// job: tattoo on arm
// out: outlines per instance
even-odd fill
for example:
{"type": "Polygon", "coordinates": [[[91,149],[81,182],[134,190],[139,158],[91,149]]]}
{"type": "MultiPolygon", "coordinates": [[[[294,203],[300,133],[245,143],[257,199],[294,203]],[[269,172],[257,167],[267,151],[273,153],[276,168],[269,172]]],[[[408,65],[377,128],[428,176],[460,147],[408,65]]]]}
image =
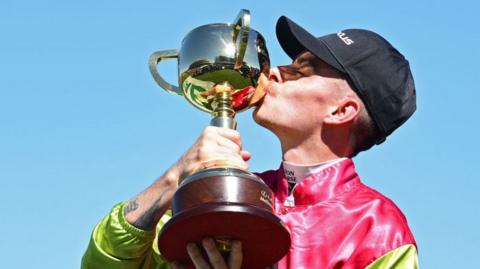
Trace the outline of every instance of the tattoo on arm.
{"type": "Polygon", "coordinates": [[[164,193],[162,193],[155,202],[153,202],[151,206],[148,208],[146,210],[139,218],[132,223],[132,225],[138,228],[145,230],[153,230],[157,224],[161,216],[159,216],[159,210],[161,210],[160,200],[161,201],[162,200],[164,193]]]}
{"type": "Polygon", "coordinates": [[[131,200],[124,208],[124,213],[125,215],[129,213],[130,212],[134,211],[139,208],[137,201],[137,199],[133,199],[135,200],[131,200]]]}

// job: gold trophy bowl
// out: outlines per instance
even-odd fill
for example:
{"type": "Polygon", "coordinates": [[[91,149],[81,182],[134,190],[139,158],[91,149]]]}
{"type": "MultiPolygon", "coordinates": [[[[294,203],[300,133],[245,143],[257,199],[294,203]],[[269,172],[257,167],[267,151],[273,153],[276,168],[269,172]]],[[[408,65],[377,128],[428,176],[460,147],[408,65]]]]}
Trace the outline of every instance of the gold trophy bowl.
{"type": "MultiPolygon", "coordinates": [[[[186,251],[186,245],[190,242],[200,243],[204,237],[211,237],[215,239],[220,250],[228,254],[231,240],[242,240],[243,261],[242,269],[263,269],[275,263],[287,253],[290,246],[290,235],[283,223],[274,213],[272,191],[260,178],[249,172],[230,166],[219,159],[214,167],[195,172],[183,180],[174,195],[172,205],[173,216],[162,228],[159,234],[158,245],[161,254],[169,261],[179,261],[193,269],[193,265],[186,251]]],[[[182,42],[181,49],[157,51],[150,56],[149,67],[153,77],[161,87],[169,92],[184,96],[195,107],[212,115],[211,125],[226,128],[236,129],[235,114],[252,106],[262,96],[257,89],[258,79],[268,77],[270,63],[265,41],[261,34],[250,28],[250,13],[246,10],[241,10],[234,23],[218,23],[201,26],[189,32],[182,42]],[[160,61],[167,59],[178,59],[179,88],[165,81],[156,69],[160,61]]]]}

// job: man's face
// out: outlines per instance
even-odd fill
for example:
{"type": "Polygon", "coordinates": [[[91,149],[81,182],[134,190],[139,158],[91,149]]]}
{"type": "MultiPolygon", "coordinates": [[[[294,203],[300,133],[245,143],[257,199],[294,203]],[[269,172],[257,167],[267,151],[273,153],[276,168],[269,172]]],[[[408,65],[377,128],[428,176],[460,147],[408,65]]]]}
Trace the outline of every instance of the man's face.
{"type": "Polygon", "coordinates": [[[280,66],[271,70],[268,82],[265,86],[266,93],[262,103],[254,112],[254,118],[257,123],[271,130],[278,135],[291,133],[296,134],[299,132],[311,133],[314,128],[318,128],[322,126],[323,120],[327,115],[335,110],[341,94],[348,85],[337,70],[325,63],[309,52],[305,52],[298,57],[292,64],[285,66],[280,66]]]}

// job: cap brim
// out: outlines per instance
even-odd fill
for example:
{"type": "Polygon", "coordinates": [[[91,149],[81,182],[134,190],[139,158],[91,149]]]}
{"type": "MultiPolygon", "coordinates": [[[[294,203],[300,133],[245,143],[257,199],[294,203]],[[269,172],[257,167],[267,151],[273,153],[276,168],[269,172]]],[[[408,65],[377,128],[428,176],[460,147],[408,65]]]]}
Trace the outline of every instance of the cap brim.
{"type": "Polygon", "coordinates": [[[285,16],[281,16],[278,20],[276,26],[276,33],[278,41],[283,49],[292,60],[295,60],[303,51],[309,51],[316,56],[338,70],[345,73],[346,71],[336,59],[334,55],[325,42],[320,38],[316,38],[300,26],[285,16]]]}

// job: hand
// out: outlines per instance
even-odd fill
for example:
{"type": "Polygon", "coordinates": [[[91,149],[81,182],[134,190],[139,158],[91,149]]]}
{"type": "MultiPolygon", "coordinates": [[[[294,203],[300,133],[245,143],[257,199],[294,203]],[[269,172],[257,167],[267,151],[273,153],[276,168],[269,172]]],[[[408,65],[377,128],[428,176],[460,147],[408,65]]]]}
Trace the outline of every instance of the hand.
{"type": "Polygon", "coordinates": [[[248,168],[246,161],[250,159],[250,153],[242,150],[242,144],[240,134],[236,131],[231,129],[211,126],[208,126],[203,132],[194,144],[180,159],[175,166],[181,176],[180,181],[187,176],[198,170],[213,167],[224,164],[228,164],[228,166],[235,167],[240,169],[247,170],[248,168]]]}
{"type": "MultiPolygon", "coordinates": [[[[243,256],[241,248],[241,241],[233,241],[230,254],[228,261],[228,266],[220,252],[217,248],[213,239],[209,238],[205,238],[202,242],[202,245],[206,252],[209,260],[209,262],[206,261],[197,245],[193,243],[189,243],[187,246],[187,251],[196,269],[240,269],[241,267],[243,256]]],[[[172,269],[185,269],[184,265],[178,262],[172,262],[172,269]]]]}
{"type": "Polygon", "coordinates": [[[242,150],[242,147],[240,135],[237,131],[225,128],[215,127],[207,127],[194,144],[180,159],[177,163],[167,170],[163,176],[162,176],[149,187],[134,199],[130,201],[124,212],[128,222],[138,228],[145,230],[153,230],[161,217],[170,206],[173,195],[182,179],[194,172],[203,168],[209,168],[219,164],[227,164],[230,166],[242,169],[247,170],[248,166],[246,162],[250,157],[250,153],[242,150]]]}
{"type": "Polygon", "coordinates": [[[250,157],[250,153],[242,150],[242,145],[240,135],[237,131],[230,129],[210,126],[206,128],[190,149],[182,156],[178,162],[169,169],[153,184],[134,199],[130,201],[124,212],[128,222],[138,228],[145,230],[153,230],[161,217],[170,206],[173,195],[179,184],[184,178],[196,171],[205,168],[228,164],[229,166],[247,170],[248,166],[246,162],[250,157]]]}

